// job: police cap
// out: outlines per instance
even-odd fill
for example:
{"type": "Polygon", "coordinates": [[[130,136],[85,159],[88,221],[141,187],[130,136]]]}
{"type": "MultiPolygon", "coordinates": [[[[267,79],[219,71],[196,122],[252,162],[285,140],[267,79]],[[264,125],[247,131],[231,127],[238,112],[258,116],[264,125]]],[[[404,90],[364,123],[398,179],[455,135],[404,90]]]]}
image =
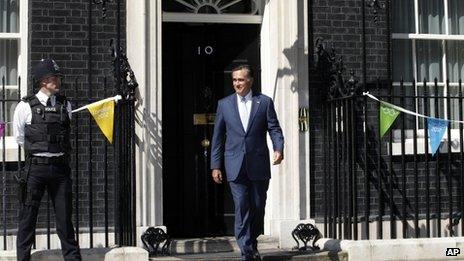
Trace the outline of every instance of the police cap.
{"type": "Polygon", "coordinates": [[[47,76],[62,76],[62,74],[59,67],[56,62],[52,59],[41,59],[36,66],[34,70],[34,77],[35,81],[39,81],[43,78],[47,76]]]}

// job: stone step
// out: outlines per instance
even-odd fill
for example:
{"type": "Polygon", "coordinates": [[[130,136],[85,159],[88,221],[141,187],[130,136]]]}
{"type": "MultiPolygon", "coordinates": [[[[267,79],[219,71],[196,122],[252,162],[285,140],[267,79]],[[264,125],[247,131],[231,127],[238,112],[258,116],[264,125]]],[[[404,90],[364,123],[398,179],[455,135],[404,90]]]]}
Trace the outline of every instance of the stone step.
{"type": "MultiPolygon", "coordinates": [[[[144,261],[149,259],[148,252],[142,248],[136,247],[115,247],[111,248],[103,248],[81,249],[82,261],[102,261],[106,260],[119,261],[131,260],[144,261]]],[[[62,253],[60,249],[54,249],[50,250],[33,250],[31,256],[31,261],[62,261],[63,259],[62,253]]],[[[17,261],[15,249],[8,251],[0,251],[0,261],[17,261]]]]}
{"type": "MultiPolygon", "coordinates": [[[[311,252],[307,251],[303,252],[287,250],[277,249],[267,249],[260,251],[261,257],[263,261],[297,260],[316,261],[326,261],[333,260],[348,261],[348,256],[346,252],[335,252],[323,251],[311,252]]],[[[206,260],[210,261],[219,260],[223,261],[234,260],[241,260],[240,253],[236,251],[232,252],[208,253],[195,254],[179,255],[167,256],[151,257],[149,261],[179,260],[206,260]]]]}
{"type": "MultiPolygon", "coordinates": [[[[225,236],[223,237],[211,237],[203,238],[181,239],[173,239],[171,244],[170,251],[171,255],[186,254],[211,253],[224,252],[239,251],[238,246],[234,237],[225,236]]],[[[258,246],[260,250],[271,249],[277,249],[279,245],[278,239],[263,235],[258,238],[258,246]]]]}

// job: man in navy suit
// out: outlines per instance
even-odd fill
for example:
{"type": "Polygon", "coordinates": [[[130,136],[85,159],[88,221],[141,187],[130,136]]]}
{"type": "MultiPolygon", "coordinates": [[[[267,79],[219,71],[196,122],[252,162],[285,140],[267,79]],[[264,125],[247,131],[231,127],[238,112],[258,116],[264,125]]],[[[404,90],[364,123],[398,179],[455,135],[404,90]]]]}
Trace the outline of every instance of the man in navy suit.
{"type": "Polygon", "coordinates": [[[247,65],[241,65],[232,70],[233,87],[236,93],[222,99],[218,103],[212,143],[211,162],[212,176],[215,182],[219,184],[224,180],[221,170],[222,164],[224,163],[227,179],[229,183],[235,206],[235,236],[242,254],[242,260],[261,260],[257,248],[257,237],[263,233],[264,213],[267,191],[269,186],[270,172],[270,160],[266,137],[266,133],[270,134],[274,151],[273,164],[280,164],[283,159],[284,139],[275,111],[272,99],[262,94],[252,92],[251,88],[253,83],[253,72],[251,67],[247,65]]]}

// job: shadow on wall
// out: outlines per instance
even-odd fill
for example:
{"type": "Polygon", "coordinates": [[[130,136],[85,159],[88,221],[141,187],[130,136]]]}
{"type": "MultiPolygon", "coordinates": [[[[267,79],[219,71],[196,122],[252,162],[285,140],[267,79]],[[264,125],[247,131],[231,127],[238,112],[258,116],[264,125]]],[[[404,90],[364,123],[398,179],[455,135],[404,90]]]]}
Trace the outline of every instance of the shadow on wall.
{"type": "Polygon", "coordinates": [[[289,87],[293,94],[294,93],[300,91],[299,89],[308,87],[306,86],[299,85],[299,75],[298,75],[300,67],[306,68],[303,64],[308,62],[309,57],[306,51],[305,41],[304,37],[310,32],[304,32],[307,27],[305,19],[305,14],[306,10],[304,1],[298,0],[298,9],[297,13],[298,21],[297,20],[298,28],[298,37],[295,41],[290,47],[283,49],[282,53],[283,53],[289,64],[289,66],[277,69],[274,86],[274,92],[272,98],[275,99],[276,97],[276,92],[278,81],[286,76],[293,76],[293,79],[289,87]],[[299,64],[300,61],[305,61],[301,64],[299,64]]]}
{"type": "Polygon", "coordinates": [[[138,147],[143,149],[147,144],[147,157],[145,162],[139,162],[140,166],[145,166],[149,163],[150,165],[155,167],[155,171],[162,169],[162,138],[160,134],[161,132],[162,121],[158,117],[156,113],[149,113],[145,107],[142,113],[136,115],[136,123],[143,129],[147,130],[146,137],[136,136],[136,143],[138,147]]]}
{"type": "MultiPolygon", "coordinates": [[[[136,135],[136,143],[140,149],[147,148],[146,152],[147,156],[145,162],[139,162],[140,166],[145,166],[149,164],[155,168],[155,172],[162,170],[162,138],[160,134],[161,132],[162,121],[161,120],[156,113],[150,113],[147,108],[151,105],[147,103],[143,109],[141,114],[139,113],[136,114],[136,123],[143,129],[147,131],[144,138],[136,135]]],[[[138,111],[145,100],[139,98],[135,107],[138,111]]],[[[140,94],[137,94],[140,98],[140,94]]],[[[148,94],[146,97],[150,97],[148,94]]]]}
{"type": "Polygon", "coordinates": [[[274,85],[272,99],[275,100],[276,96],[277,87],[279,80],[280,80],[287,76],[293,76],[293,79],[289,87],[293,94],[294,93],[298,91],[298,83],[296,73],[297,75],[298,62],[297,55],[294,54],[297,53],[298,49],[298,45],[299,39],[297,39],[290,48],[285,48],[282,52],[286,58],[289,64],[289,66],[282,68],[277,69],[274,85]]]}
{"type": "MultiPolygon", "coordinates": [[[[387,191],[388,187],[379,187],[379,184],[390,184],[391,181],[392,190],[398,192],[402,198],[405,192],[400,190],[399,183],[399,178],[395,171],[390,172],[389,170],[388,163],[381,157],[379,155],[378,147],[381,146],[376,137],[376,132],[372,126],[368,125],[367,130],[367,162],[362,153],[358,153],[359,158],[358,159],[359,166],[368,166],[367,171],[369,181],[380,194],[382,198],[381,202],[387,205],[393,212],[394,216],[401,217],[398,204],[389,191],[387,191]],[[377,168],[372,168],[372,166],[377,166],[377,168]],[[380,178],[382,182],[378,182],[380,178]],[[380,166],[376,165],[380,163],[380,166]],[[380,159],[380,162],[377,160],[380,159]]],[[[385,205],[381,205],[381,215],[385,215],[385,205]]],[[[408,200],[408,208],[412,208],[411,204],[408,200]]]]}
{"type": "MultiPolygon", "coordinates": [[[[142,177],[138,179],[142,195],[147,200],[142,200],[141,204],[141,215],[140,220],[145,225],[157,225],[162,218],[162,212],[159,210],[160,204],[156,204],[154,209],[152,209],[154,203],[151,199],[155,199],[158,197],[154,194],[161,194],[163,185],[162,180],[162,142],[161,131],[162,122],[160,116],[155,112],[150,112],[151,105],[149,99],[140,96],[139,90],[136,92],[137,102],[135,105],[135,124],[141,128],[141,133],[135,135],[136,153],[140,155],[137,160],[136,166],[140,167],[142,177]]],[[[146,93],[145,97],[151,97],[150,91],[146,89],[146,93]]]]}

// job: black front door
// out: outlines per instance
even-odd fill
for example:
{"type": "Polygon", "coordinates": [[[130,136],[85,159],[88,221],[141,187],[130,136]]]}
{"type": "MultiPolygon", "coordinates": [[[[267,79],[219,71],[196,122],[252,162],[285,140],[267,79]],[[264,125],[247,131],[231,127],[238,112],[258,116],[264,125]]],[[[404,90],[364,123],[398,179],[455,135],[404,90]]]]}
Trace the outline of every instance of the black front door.
{"type": "Polygon", "coordinates": [[[255,91],[259,91],[259,25],[219,24],[199,24],[163,23],[163,54],[163,88],[162,92],[163,108],[162,122],[163,130],[163,175],[164,221],[170,235],[176,237],[190,237],[224,235],[233,235],[234,208],[227,181],[220,186],[213,183],[209,166],[210,160],[210,144],[213,130],[214,116],[218,100],[233,93],[231,78],[231,69],[239,64],[248,63],[256,68],[255,91]]]}

